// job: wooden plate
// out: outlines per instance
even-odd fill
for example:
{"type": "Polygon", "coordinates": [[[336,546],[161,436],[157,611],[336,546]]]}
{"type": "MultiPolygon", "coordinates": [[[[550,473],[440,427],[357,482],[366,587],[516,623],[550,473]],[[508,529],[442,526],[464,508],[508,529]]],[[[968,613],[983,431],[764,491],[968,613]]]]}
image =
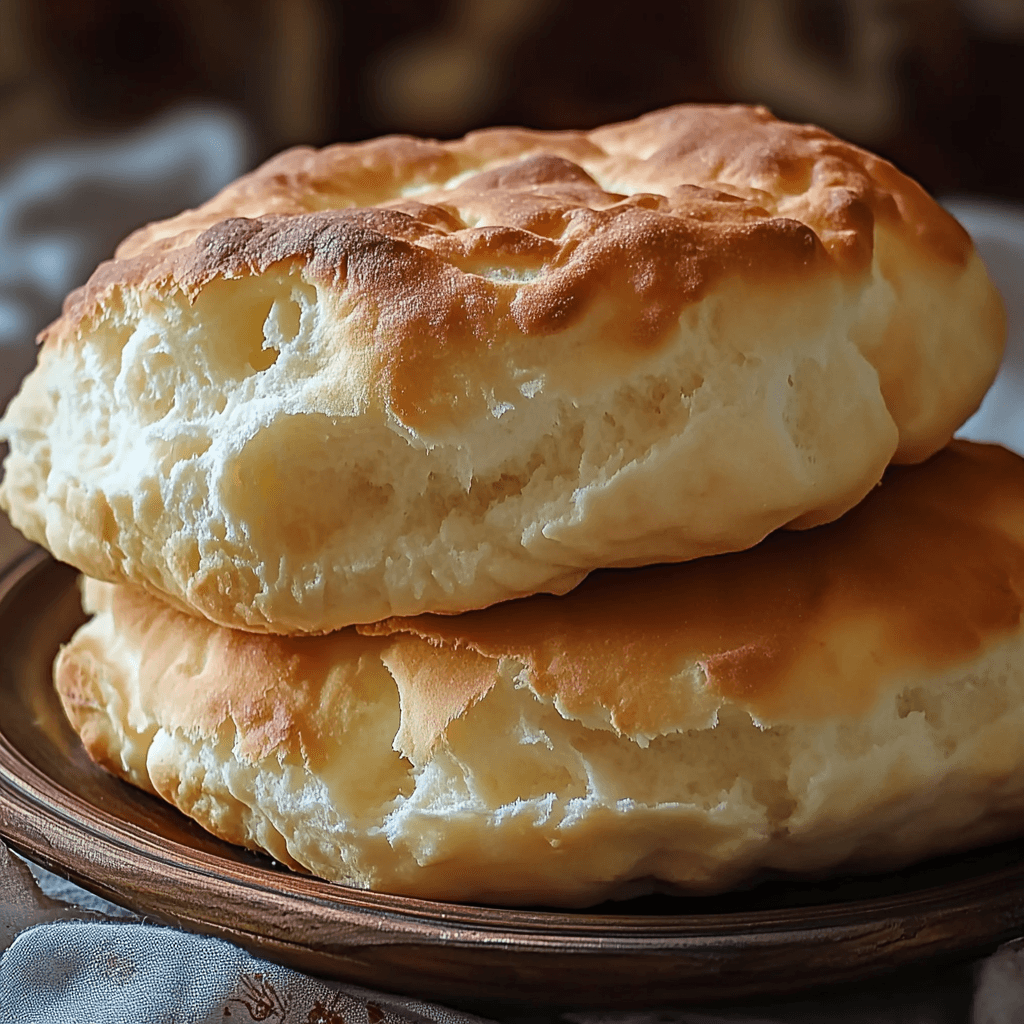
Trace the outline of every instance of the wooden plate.
{"type": "Polygon", "coordinates": [[[74,572],[35,551],[0,578],[0,834],[15,849],[84,886],[152,919],[227,939],[268,958],[311,973],[466,1007],[522,1003],[553,1006],[655,1006],[787,993],[825,983],[859,979],[935,956],[984,951],[1024,929],[1024,841],[934,861],[897,874],[814,884],[766,882],[744,893],[689,900],[653,896],[578,913],[500,909],[432,902],[359,891],[297,874],[214,839],[167,805],[105,774],[90,762],[63,717],[50,683],[50,666],[57,647],[82,620],[74,572]]]}

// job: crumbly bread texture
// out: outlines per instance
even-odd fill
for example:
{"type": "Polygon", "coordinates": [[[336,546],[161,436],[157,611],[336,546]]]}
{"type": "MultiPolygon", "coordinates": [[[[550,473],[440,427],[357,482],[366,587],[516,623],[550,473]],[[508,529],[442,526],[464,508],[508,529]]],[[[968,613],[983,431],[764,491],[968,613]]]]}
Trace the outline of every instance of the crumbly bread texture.
{"type": "Polygon", "coordinates": [[[719,891],[771,870],[803,874],[892,868],[929,855],[999,839],[1024,830],[1024,460],[1001,449],[958,443],[919,467],[893,469],[865,502],[838,522],[800,534],[776,534],[753,550],[670,566],[596,573],[565,597],[537,596],[460,616],[421,616],[315,637],[258,636],[181,614],[136,588],[85,581],[85,604],[95,615],[60,652],[55,683],[71,721],[94,760],[165,798],[218,835],[345,884],[429,898],[578,906],[655,889],[686,892],[719,891]]]}
{"type": "Polygon", "coordinates": [[[887,163],[816,128],[784,124],[759,107],[680,107],[583,134],[494,129],[445,143],[399,138],[284,153],[200,208],[138,231],[66,302],[64,315],[44,333],[40,362],[0,427],[11,446],[0,502],[24,533],[95,578],[131,582],[222,624],[258,631],[316,632],[423,611],[456,612],[539,591],[564,593],[596,567],[649,564],[747,548],[781,525],[812,526],[843,514],[876,484],[889,461],[915,462],[938,450],[979,402],[998,366],[1003,340],[1002,306],[965,232],[916,185],[887,163]]]}

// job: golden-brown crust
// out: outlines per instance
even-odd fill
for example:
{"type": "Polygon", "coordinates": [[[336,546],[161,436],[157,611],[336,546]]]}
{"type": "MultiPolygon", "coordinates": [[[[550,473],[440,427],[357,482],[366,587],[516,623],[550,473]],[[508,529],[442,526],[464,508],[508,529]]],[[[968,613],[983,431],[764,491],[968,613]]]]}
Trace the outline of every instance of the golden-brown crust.
{"type": "Polygon", "coordinates": [[[359,326],[350,336],[371,353],[380,398],[411,426],[427,424],[452,393],[447,383],[461,363],[508,339],[563,331],[602,304],[614,309],[614,323],[600,334],[615,346],[655,351],[683,310],[727,276],[792,288],[830,271],[852,280],[870,267],[878,221],[933,260],[962,269],[973,251],[965,231],[914,184],[885,162],[816,128],[779,122],[762,108],[683,106],[587,133],[490,129],[447,144],[399,137],[284,153],[235,183],[203,207],[138,231],[66,302],[63,316],[43,334],[52,342],[69,339],[121,286],[157,293],[175,287],[193,296],[214,278],[259,274],[281,260],[302,263],[308,276],[341,288],[359,326]]]}
{"type": "Polygon", "coordinates": [[[973,249],[966,231],[913,181],[887,162],[816,127],[779,122],[765,107],[678,107],[656,112],[626,124],[609,126],[590,133],[590,138],[609,152],[627,155],[633,151],[647,154],[642,173],[653,182],[670,173],[696,183],[720,182],[733,188],[755,190],[773,198],[779,212],[811,226],[833,258],[863,267],[871,261],[874,221],[896,223],[934,257],[962,267],[973,249]]]}
{"type": "MultiPolygon", "coordinates": [[[[637,192],[661,195],[679,185],[735,190],[768,206],[791,205],[794,218],[812,226],[832,255],[866,265],[870,260],[874,218],[900,221],[934,256],[963,266],[972,250],[968,234],[915,183],[885,161],[816,127],[779,121],[764,107],[682,105],[588,132],[545,132],[516,128],[485,129],[448,143],[397,136],[313,150],[303,146],[286,151],[236,182],[198,210],[140,229],[121,244],[119,258],[150,248],[157,240],[174,238],[178,246],[226,216],[292,215],[318,210],[382,205],[409,191],[428,191],[472,170],[516,164],[538,153],[531,167],[534,185],[545,185],[566,175],[586,186],[592,173],[637,192]]],[[[476,177],[460,193],[463,200],[480,200],[491,213],[508,213],[518,206],[491,190],[512,185],[512,178],[500,173],[476,177]]],[[[520,191],[525,174],[515,169],[515,191],[520,191]]]]}

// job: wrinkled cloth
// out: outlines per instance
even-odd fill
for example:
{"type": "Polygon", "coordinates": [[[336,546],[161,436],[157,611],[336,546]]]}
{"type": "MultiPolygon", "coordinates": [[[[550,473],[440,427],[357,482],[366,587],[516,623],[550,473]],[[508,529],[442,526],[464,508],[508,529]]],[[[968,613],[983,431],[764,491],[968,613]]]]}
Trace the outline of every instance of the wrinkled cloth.
{"type": "Polygon", "coordinates": [[[121,1024],[138,1021],[148,1024],[223,1024],[226,1020],[272,1022],[276,1024],[403,1024],[407,1022],[436,1022],[440,1024],[469,1024],[480,1019],[413,1000],[325,982],[263,960],[221,940],[150,925],[64,922],[23,930],[0,961],[0,1023],[5,1024],[121,1024]]]}
{"type": "MultiPolygon", "coordinates": [[[[453,1010],[312,978],[258,958],[224,941],[138,921],[135,915],[18,858],[0,845],[0,961],[0,1024],[142,1024],[268,1021],[277,1024],[428,1022],[455,1024],[481,1020],[453,1010]]],[[[122,137],[40,153],[0,172],[0,405],[4,405],[34,361],[33,335],[58,313],[63,294],[78,284],[127,232],[140,224],[198,204],[245,169],[249,148],[246,128],[232,112],[218,108],[182,108],[122,137]]],[[[564,1013],[516,1011],[502,1018],[509,1021],[561,1021],[573,1024],[842,1024],[1024,1024],[1024,942],[1009,943],[979,964],[940,969],[927,980],[901,975],[849,989],[755,1007],[564,1013]]],[[[999,377],[980,410],[959,433],[977,440],[996,440],[1024,453],[1024,208],[962,199],[947,204],[968,227],[1006,300],[1011,340],[999,377]]],[[[26,545],[0,516],[0,566],[8,564],[26,545]]]]}
{"type": "Polygon", "coordinates": [[[482,1018],[411,999],[323,981],[254,956],[223,940],[142,922],[136,915],[18,856],[0,843],[0,1024],[205,1024],[258,1021],[278,1024],[473,1024],[482,1018]]]}

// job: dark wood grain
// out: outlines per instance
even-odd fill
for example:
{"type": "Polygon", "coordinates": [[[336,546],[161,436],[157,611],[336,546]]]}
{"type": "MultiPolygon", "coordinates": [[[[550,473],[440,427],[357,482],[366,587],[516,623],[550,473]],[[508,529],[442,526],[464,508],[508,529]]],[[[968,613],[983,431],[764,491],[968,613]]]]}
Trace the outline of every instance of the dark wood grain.
{"type": "Polygon", "coordinates": [[[703,899],[649,897],[578,913],[504,909],[433,902],[360,891],[287,871],[269,860],[217,841],[169,806],[109,776],[91,763],[64,719],[50,683],[50,665],[57,648],[82,619],[73,571],[36,552],[10,569],[0,584],[0,832],[10,846],[80,884],[149,918],[233,941],[254,952],[308,972],[469,1007],[496,1002],[575,1006],[656,1006],[788,993],[815,985],[863,978],[934,957],[981,952],[1024,929],[1024,841],[939,860],[897,874],[806,883],[771,880],[745,892],[703,899]]]}

